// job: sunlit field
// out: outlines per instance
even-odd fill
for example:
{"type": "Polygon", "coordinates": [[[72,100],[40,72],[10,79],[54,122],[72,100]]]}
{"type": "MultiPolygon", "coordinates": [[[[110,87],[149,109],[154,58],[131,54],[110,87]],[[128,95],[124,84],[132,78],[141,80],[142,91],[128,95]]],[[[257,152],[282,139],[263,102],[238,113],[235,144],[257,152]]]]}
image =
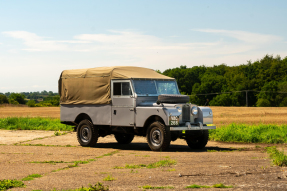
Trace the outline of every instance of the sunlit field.
{"type": "MultiPolygon", "coordinates": [[[[256,125],[259,124],[276,124],[280,125],[283,124],[287,124],[287,107],[211,107],[214,117],[214,124],[219,127],[233,123],[248,124],[256,125]]],[[[0,107],[0,118],[13,117],[41,117],[56,118],[60,118],[60,107],[0,107]]]]}

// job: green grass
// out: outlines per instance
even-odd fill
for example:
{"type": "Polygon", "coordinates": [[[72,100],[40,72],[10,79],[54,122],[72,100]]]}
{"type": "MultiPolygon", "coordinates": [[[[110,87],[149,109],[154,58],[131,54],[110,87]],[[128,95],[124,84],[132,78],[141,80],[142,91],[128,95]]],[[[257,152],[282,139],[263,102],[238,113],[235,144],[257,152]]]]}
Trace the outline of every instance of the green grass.
{"type": "Polygon", "coordinates": [[[114,178],[110,175],[109,175],[102,180],[104,181],[113,181],[117,179],[114,178]]]}
{"type": "Polygon", "coordinates": [[[109,186],[104,186],[102,183],[98,182],[98,183],[94,185],[94,186],[90,184],[89,187],[84,187],[76,189],[62,190],[58,190],[54,189],[51,191],[107,191],[109,190],[109,186]]]}
{"type": "Polygon", "coordinates": [[[216,129],[209,130],[210,136],[210,140],[218,141],[231,142],[236,142],[257,143],[287,143],[287,125],[273,125],[263,124],[257,125],[235,124],[231,124],[226,126],[216,129]]]}
{"type": "Polygon", "coordinates": [[[274,146],[272,147],[266,147],[267,153],[270,155],[270,159],[271,158],[274,165],[281,166],[287,166],[287,155],[284,154],[284,151],[280,151],[274,146]]]}
{"type": "Polygon", "coordinates": [[[220,183],[219,184],[215,184],[211,187],[216,188],[233,188],[233,186],[225,186],[224,184],[220,183]]]}
{"type": "Polygon", "coordinates": [[[59,131],[55,131],[54,134],[56,136],[64,135],[68,133],[65,132],[61,133],[60,129],[59,131]]]}
{"type": "Polygon", "coordinates": [[[149,189],[174,189],[174,187],[172,186],[154,186],[146,185],[138,188],[149,189]]]}
{"type": "Polygon", "coordinates": [[[64,125],[66,124],[61,124],[59,119],[48,118],[36,117],[35,118],[31,117],[8,117],[6,118],[0,118],[0,129],[15,130],[40,130],[67,131],[72,131],[74,130],[72,126],[64,125]]]}
{"type": "Polygon", "coordinates": [[[209,186],[201,185],[193,184],[185,187],[186,188],[212,188],[209,186]]]}
{"type": "Polygon", "coordinates": [[[219,184],[215,184],[212,186],[200,185],[194,184],[184,187],[187,188],[196,188],[194,189],[199,188],[233,188],[233,186],[225,186],[224,184],[220,183],[219,184]]]}
{"type": "Polygon", "coordinates": [[[112,167],[115,169],[130,169],[147,168],[154,168],[165,167],[169,166],[174,165],[177,163],[176,160],[166,159],[168,160],[163,160],[153,163],[147,164],[149,165],[141,164],[126,164],[125,167],[118,166],[112,167]]]}
{"type": "Polygon", "coordinates": [[[54,164],[61,163],[72,163],[72,162],[58,161],[34,161],[30,162],[26,162],[29,163],[46,163],[56,165],[54,164]]]}
{"type": "Polygon", "coordinates": [[[106,156],[111,156],[119,152],[118,150],[114,151],[113,151],[109,153],[101,155],[102,156],[98,156],[95,158],[102,158],[106,156]]]}
{"type": "Polygon", "coordinates": [[[22,181],[27,181],[35,179],[33,178],[38,178],[43,176],[39,174],[33,174],[31,175],[30,175],[22,179],[22,181]]]}
{"type": "Polygon", "coordinates": [[[14,180],[7,180],[3,179],[5,180],[0,180],[0,190],[3,191],[7,190],[11,188],[21,187],[25,187],[24,183],[22,181],[14,180]]]}
{"type": "Polygon", "coordinates": [[[22,143],[18,144],[20,143],[16,143],[13,145],[20,146],[37,146],[52,147],[76,147],[78,146],[64,145],[51,145],[37,144],[20,144],[22,143]]]}

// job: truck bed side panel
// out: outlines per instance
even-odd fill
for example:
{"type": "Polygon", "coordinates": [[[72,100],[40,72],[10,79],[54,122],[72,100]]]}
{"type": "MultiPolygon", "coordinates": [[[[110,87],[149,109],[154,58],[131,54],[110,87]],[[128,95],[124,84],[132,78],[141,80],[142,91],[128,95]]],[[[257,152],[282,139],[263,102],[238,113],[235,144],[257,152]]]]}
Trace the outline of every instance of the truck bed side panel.
{"type": "Polygon", "coordinates": [[[61,118],[61,121],[75,121],[76,118],[79,114],[84,113],[88,115],[92,120],[95,125],[111,125],[111,105],[76,105],[65,104],[61,105],[61,110],[60,114],[61,118]]]}

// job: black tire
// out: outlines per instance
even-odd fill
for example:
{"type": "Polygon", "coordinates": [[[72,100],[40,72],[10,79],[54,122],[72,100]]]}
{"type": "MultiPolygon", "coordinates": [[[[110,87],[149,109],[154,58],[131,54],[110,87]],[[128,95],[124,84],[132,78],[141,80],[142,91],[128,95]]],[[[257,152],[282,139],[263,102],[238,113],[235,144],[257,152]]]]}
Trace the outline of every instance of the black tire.
{"type": "Polygon", "coordinates": [[[161,123],[157,121],[153,123],[148,127],[146,137],[147,135],[147,141],[149,146],[151,150],[156,151],[163,151],[167,150],[170,144],[171,140],[170,131],[166,126],[161,123]]]}
{"type": "Polygon", "coordinates": [[[91,147],[96,145],[99,136],[98,134],[98,130],[89,120],[85,119],[80,122],[77,128],[77,136],[78,142],[79,142],[81,146],[87,147],[91,147]]]}
{"type": "Polygon", "coordinates": [[[120,133],[116,133],[118,134],[114,134],[115,138],[119,144],[127,144],[131,143],[134,138],[134,135],[132,134],[120,133]]]}
{"type": "Polygon", "coordinates": [[[190,100],[189,96],[185,95],[169,94],[162,94],[158,96],[158,102],[163,103],[185,103],[189,102],[189,98],[190,100]]]}
{"type": "Polygon", "coordinates": [[[191,149],[203,149],[206,145],[208,141],[209,135],[209,134],[208,130],[202,130],[202,135],[196,137],[188,136],[186,137],[186,141],[188,145],[191,149]]]}

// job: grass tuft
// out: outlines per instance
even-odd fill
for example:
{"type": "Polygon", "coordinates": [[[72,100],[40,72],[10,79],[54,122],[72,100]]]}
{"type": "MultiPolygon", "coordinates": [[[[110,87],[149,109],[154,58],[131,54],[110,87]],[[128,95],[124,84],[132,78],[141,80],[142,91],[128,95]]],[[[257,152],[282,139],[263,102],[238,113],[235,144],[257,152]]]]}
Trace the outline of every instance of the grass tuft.
{"type": "Polygon", "coordinates": [[[225,186],[224,184],[220,183],[219,184],[215,184],[211,187],[216,188],[233,188],[233,186],[225,186]]]}
{"type": "Polygon", "coordinates": [[[166,159],[168,160],[163,160],[153,163],[147,164],[149,165],[141,164],[126,164],[125,167],[116,166],[112,168],[116,169],[130,169],[147,168],[156,168],[169,166],[174,165],[177,163],[176,160],[166,159]]]}
{"type": "Polygon", "coordinates": [[[22,181],[29,181],[35,179],[33,178],[38,178],[43,176],[39,174],[33,174],[31,175],[30,175],[22,179],[22,181]]]}
{"type": "MultiPolygon", "coordinates": [[[[94,185],[89,184],[89,187],[84,187],[76,189],[63,190],[59,190],[62,191],[107,191],[109,190],[109,186],[105,186],[101,183],[99,181],[98,183],[93,186],[94,185]]],[[[52,191],[60,191],[58,190],[54,189],[52,191]]]]}
{"type": "Polygon", "coordinates": [[[56,136],[64,135],[68,133],[65,132],[61,133],[60,129],[59,131],[55,131],[54,134],[56,136]]]}
{"type": "Polygon", "coordinates": [[[114,178],[110,175],[109,175],[102,180],[104,181],[113,181],[117,179],[114,178]]]}
{"type": "Polygon", "coordinates": [[[277,165],[278,166],[287,166],[287,157],[284,153],[284,151],[280,151],[275,147],[277,146],[272,146],[274,147],[266,147],[267,152],[270,156],[270,157],[272,160],[273,164],[277,165]]]}
{"type": "Polygon", "coordinates": [[[233,186],[225,186],[224,184],[220,183],[219,184],[215,184],[212,186],[200,185],[194,184],[184,187],[187,188],[233,188],[233,186]]]}
{"type": "Polygon", "coordinates": [[[7,190],[11,188],[21,187],[25,187],[25,185],[22,181],[14,180],[7,180],[3,179],[5,180],[0,180],[0,190],[3,191],[7,190]]]}
{"type": "Polygon", "coordinates": [[[201,185],[193,184],[185,187],[186,188],[212,188],[209,186],[201,185]]]}
{"type": "Polygon", "coordinates": [[[146,185],[138,188],[149,189],[174,189],[174,187],[172,186],[154,186],[146,185]]]}

